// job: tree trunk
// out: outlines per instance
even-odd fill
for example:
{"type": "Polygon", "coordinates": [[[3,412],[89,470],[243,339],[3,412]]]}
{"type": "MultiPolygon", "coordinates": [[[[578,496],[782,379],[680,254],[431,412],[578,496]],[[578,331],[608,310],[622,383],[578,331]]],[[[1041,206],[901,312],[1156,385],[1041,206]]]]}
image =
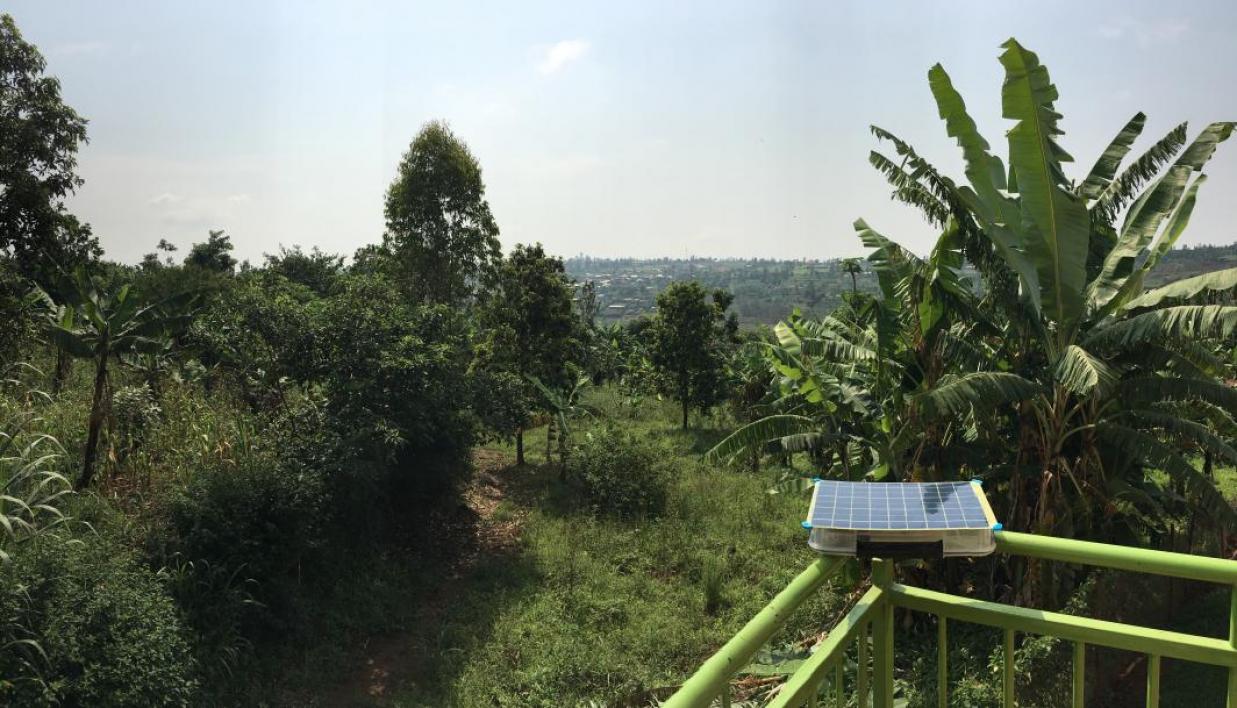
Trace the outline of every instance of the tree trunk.
{"type": "Polygon", "coordinates": [[[55,367],[51,384],[52,394],[59,394],[62,390],[67,379],[71,372],[73,360],[67,351],[61,349],[57,349],[55,367]]]}
{"type": "Polygon", "coordinates": [[[554,434],[554,420],[552,416],[547,425],[545,456],[545,462],[548,466],[552,461],[553,444],[554,434]]]}
{"type": "Polygon", "coordinates": [[[685,397],[682,406],[682,429],[687,431],[688,427],[689,405],[685,397]]]}
{"type": "Polygon", "coordinates": [[[516,462],[517,466],[522,466],[525,464],[524,453],[523,429],[521,428],[516,431],[516,454],[517,458],[516,462]]]}
{"type": "Polygon", "coordinates": [[[94,475],[96,459],[100,430],[103,422],[104,408],[103,401],[106,387],[107,375],[107,357],[103,356],[97,363],[96,373],[92,403],[88,426],[88,437],[86,445],[82,471],[76,486],[79,490],[84,489],[90,484],[94,475]]]}

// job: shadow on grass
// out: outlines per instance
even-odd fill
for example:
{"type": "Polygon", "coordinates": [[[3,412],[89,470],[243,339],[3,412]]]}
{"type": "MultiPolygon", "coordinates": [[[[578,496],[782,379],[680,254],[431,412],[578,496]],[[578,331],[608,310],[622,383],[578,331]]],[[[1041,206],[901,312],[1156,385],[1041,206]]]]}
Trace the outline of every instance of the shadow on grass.
{"type": "Polygon", "coordinates": [[[515,525],[494,518],[496,499],[506,493],[506,480],[520,477],[520,471],[493,467],[474,470],[472,482],[428,509],[411,509],[389,543],[344,561],[352,573],[345,573],[320,611],[331,620],[349,625],[349,629],[323,632],[322,642],[334,642],[334,646],[318,647],[300,657],[285,657],[281,687],[267,693],[276,705],[337,706],[450,705],[450,691],[466,663],[460,658],[487,642],[506,607],[532,593],[542,580],[531,559],[524,554],[515,525]]]}
{"type": "Polygon", "coordinates": [[[673,445],[679,450],[687,451],[694,455],[703,455],[728,436],[732,431],[728,429],[724,429],[701,427],[692,427],[685,430],[681,428],[655,428],[650,431],[650,437],[656,440],[668,442],[673,445]]]}

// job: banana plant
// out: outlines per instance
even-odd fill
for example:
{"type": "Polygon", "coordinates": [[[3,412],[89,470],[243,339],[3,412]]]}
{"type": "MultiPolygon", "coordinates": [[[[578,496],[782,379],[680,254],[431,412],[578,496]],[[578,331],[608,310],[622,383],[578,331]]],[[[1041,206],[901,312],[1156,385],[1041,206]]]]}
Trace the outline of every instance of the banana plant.
{"type": "Polygon", "coordinates": [[[81,268],[71,275],[63,277],[57,289],[62,301],[58,302],[44,292],[40,293],[46,308],[46,333],[59,349],[75,357],[92,360],[95,372],[86,446],[81,471],[75,484],[79,490],[88,487],[95,474],[99,439],[107,408],[109,364],[113,358],[140,352],[149,353],[159,352],[171,334],[184,328],[192,318],[185,310],[194,297],[192,293],[179,294],[153,304],[143,304],[127,284],[109,292],[100,279],[91,277],[81,268]]]}
{"type": "Polygon", "coordinates": [[[1011,39],[1003,45],[1002,116],[1014,122],[1007,134],[1008,164],[993,153],[943,67],[933,66],[927,78],[947,133],[962,148],[964,178],[946,176],[890,131],[874,127],[873,134],[894,146],[895,158],[873,151],[870,161],[890,180],[894,198],[918,207],[943,232],[931,255],[921,259],[859,220],[855,225],[881,286],[881,296],[860,312],[779,327],[780,347],[770,352],[792,409],[741,429],[714,450],[720,456],[762,439],[793,446],[820,443],[840,437],[865,449],[868,478],[912,479],[947,473],[988,476],[1004,490],[1006,524],[1043,533],[1078,533],[1110,520],[1111,512],[1169,498],[1153,471],[1165,472],[1216,523],[1237,530],[1237,515],[1216,488],[1187,458],[1194,450],[1237,464],[1230,431],[1237,416],[1237,391],[1225,385],[1233,364],[1215,352],[1232,349],[1237,307],[1229,303],[1237,282],[1237,269],[1191,278],[1144,292],[1148,275],[1184,233],[1205,176],[1201,170],[1233,129],[1233,122],[1212,123],[1187,144],[1186,126],[1179,126],[1121,169],[1146,119],[1141,113],[1128,120],[1080,181],[1068,178],[1056,89],[1036,55],[1011,39]],[[963,263],[972,263],[983,277],[982,288],[969,288],[960,276],[963,263]],[[867,414],[847,412],[846,400],[865,401],[867,414]]]}
{"type": "Polygon", "coordinates": [[[583,404],[580,399],[583,392],[591,383],[591,378],[586,375],[579,376],[570,386],[559,389],[551,388],[534,376],[529,375],[528,379],[536,388],[541,395],[543,404],[551,415],[551,420],[547,428],[547,462],[552,441],[557,430],[557,450],[559,458],[561,478],[565,479],[572,432],[571,421],[582,416],[595,414],[595,410],[590,406],[583,404]]]}

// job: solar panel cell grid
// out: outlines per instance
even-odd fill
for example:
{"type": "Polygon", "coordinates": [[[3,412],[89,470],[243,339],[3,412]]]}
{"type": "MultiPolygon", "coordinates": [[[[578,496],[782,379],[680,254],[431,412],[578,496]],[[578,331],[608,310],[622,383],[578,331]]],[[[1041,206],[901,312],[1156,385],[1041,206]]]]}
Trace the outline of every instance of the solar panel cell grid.
{"type": "Polygon", "coordinates": [[[863,530],[987,529],[993,526],[980,499],[980,492],[969,482],[915,483],[861,483],[830,481],[819,481],[816,487],[809,522],[812,527],[863,530]]]}

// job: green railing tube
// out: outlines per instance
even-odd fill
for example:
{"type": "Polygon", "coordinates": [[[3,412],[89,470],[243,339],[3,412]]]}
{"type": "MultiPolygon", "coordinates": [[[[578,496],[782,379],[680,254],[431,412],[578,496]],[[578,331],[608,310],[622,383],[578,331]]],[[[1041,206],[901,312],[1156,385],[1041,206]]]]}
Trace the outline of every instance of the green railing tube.
{"type": "Polygon", "coordinates": [[[1160,678],[1161,658],[1157,655],[1148,655],[1147,673],[1146,704],[1146,708],[1158,708],[1159,704],[1160,690],[1160,678]]]}
{"type": "Polygon", "coordinates": [[[1224,584],[1237,586],[1237,561],[1077,540],[1004,531],[998,531],[995,535],[998,550],[1007,553],[1078,564],[1096,566],[1224,584]]]}
{"type": "MultiPolygon", "coordinates": [[[[1237,649],[1237,584],[1230,589],[1230,606],[1229,639],[1230,647],[1237,649]]],[[[1229,669],[1228,674],[1226,708],[1237,708],[1237,665],[1229,669]]]]}
{"type": "Polygon", "coordinates": [[[1167,657],[1226,667],[1237,667],[1237,650],[1228,640],[1193,635],[1020,607],[956,596],[920,588],[894,584],[888,590],[892,604],[926,613],[943,614],[953,619],[1028,633],[1055,636],[1064,639],[1142,653],[1152,653],[1167,657]]]}
{"type": "Polygon", "coordinates": [[[938,708],[948,708],[948,657],[947,634],[947,618],[938,614],[938,665],[937,670],[938,692],[938,708]]]}
{"type": "Polygon", "coordinates": [[[845,701],[844,678],[844,660],[837,662],[835,669],[835,702],[834,704],[836,708],[843,708],[845,701]]]}
{"type": "MultiPolygon", "coordinates": [[[[893,666],[894,662],[893,613],[893,603],[886,602],[878,609],[873,625],[874,673],[873,677],[874,699],[874,708],[892,708],[893,698],[893,666]]],[[[883,590],[893,586],[894,565],[892,560],[884,559],[874,559],[872,563],[872,571],[871,575],[874,585],[883,590]]]]}
{"type": "Polygon", "coordinates": [[[1086,646],[1085,642],[1079,641],[1074,643],[1073,652],[1072,706],[1072,708],[1085,708],[1085,674],[1086,646]]]}
{"type": "Polygon", "coordinates": [[[868,708],[870,692],[869,671],[869,637],[871,633],[872,624],[870,622],[862,627],[858,638],[857,659],[857,680],[856,687],[857,699],[856,703],[859,708],[868,708]]]}
{"type": "Polygon", "coordinates": [[[1015,708],[1015,662],[1014,658],[1015,632],[1011,629],[1006,629],[1003,638],[1003,708],[1015,708]]]}
{"type": "Polygon", "coordinates": [[[856,604],[830,632],[808,659],[791,675],[774,700],[766,708],[795,708],[816,694],[829,669],[834,663],[844,660],[844,653],[848,644],[856,638],[872,612],[880,612],[886,602],[883,598],[884,592],[879,587],[871,587],[856,604]]]}
{"type": "Polygon", "coordinates": [[[783,626],[793,611],[825,582],[842,563],[842,559],[821,557],[813,562],[695,672],[665,704],[665,708],[705,708],[722,692],[735,672],[745,666],[764,643],[783,626]]]}

